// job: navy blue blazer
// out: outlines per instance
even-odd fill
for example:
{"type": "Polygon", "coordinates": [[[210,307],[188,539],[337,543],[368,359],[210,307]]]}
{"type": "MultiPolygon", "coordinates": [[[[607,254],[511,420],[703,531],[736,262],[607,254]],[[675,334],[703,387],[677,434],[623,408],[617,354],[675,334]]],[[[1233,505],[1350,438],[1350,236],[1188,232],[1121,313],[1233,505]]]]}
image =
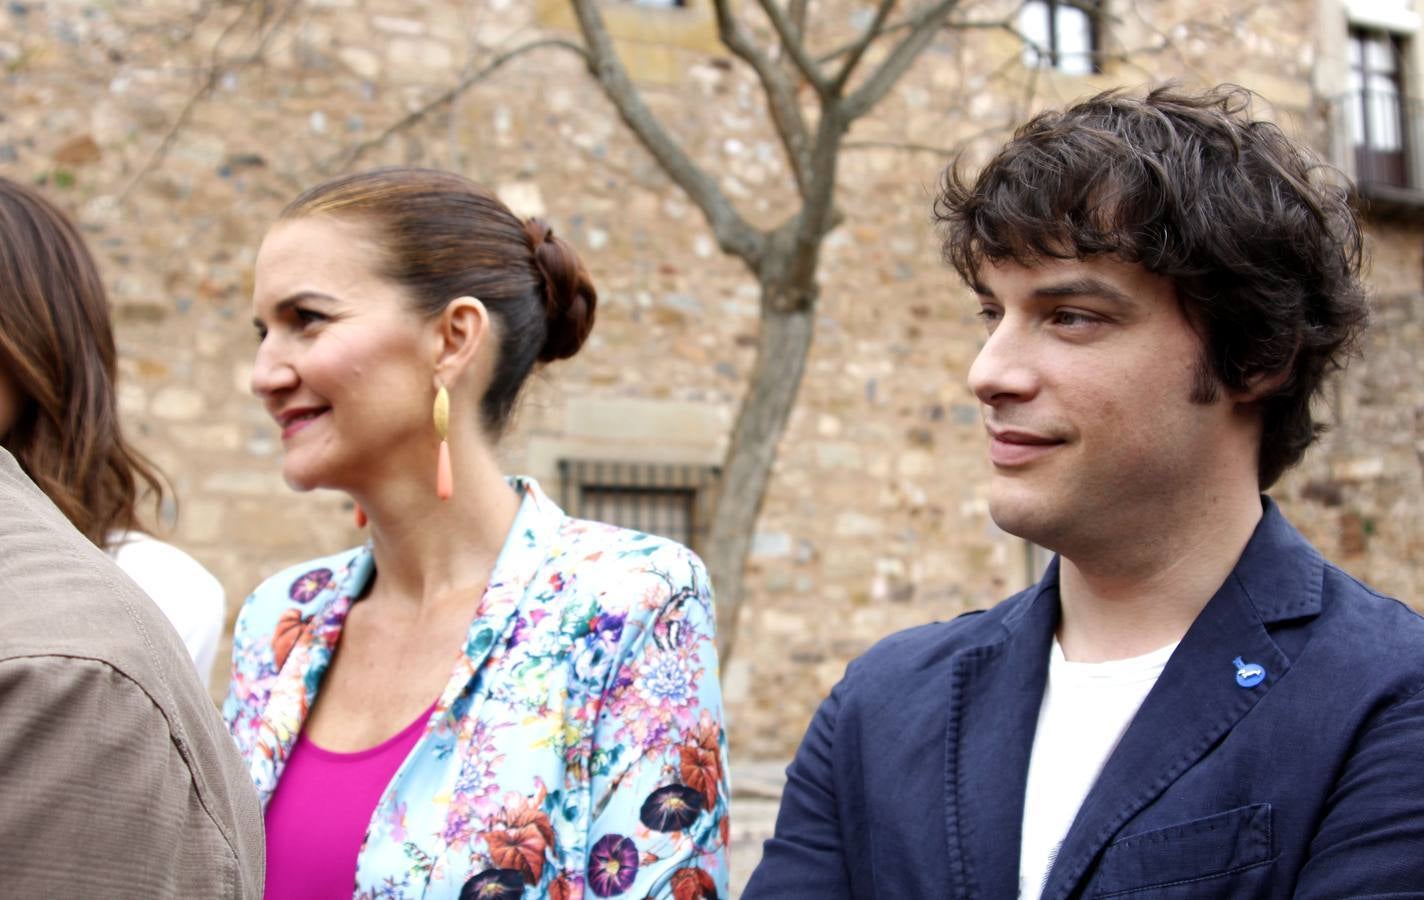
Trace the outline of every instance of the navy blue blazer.
{"type": "MultiPolygon", "coordinates": [[[[1265,500],[1265,513],[1235,569],[1186,634],[1083,803],[1045,884],[1044,898],[1310,898],[1424,897],[1424,619],[1396,601],[1379,595],[1331,565],[1265,500]],[[1266,677],[1253,687],[1238,684],[1236,659],[1262,666],[1266,677]]],[[[1059,609],[1056,561],[1038,585],[987,610],[892,635],[855,661],[818,710],[790,767],[775,831],[743,897],[747,900],[1015,898],[1026,777],[1059,609]]]]}

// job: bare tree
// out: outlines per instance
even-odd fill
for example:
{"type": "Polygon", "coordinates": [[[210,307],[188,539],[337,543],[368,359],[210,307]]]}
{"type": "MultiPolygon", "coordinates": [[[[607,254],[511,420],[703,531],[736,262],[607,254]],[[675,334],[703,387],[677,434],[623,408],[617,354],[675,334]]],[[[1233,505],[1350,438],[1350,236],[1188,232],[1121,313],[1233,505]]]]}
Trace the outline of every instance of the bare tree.
{"type": "Polygon", "coordinates": [[[855,121],[875,109],[928,46],[958,6],[958,0],[932,0],[896,18],[896,0],[879,0],[865,28],[842,46],[814,50],[807,44],[807,0],[745,0],[740,6],[758,8],[764,20],[755,27],[734,9],[732,0],[713,0],[720,40],[727,50],[755,73],[797,190],[800,207],[773,229],[754,228],[734,207],[711,174],[697,163],[647,105],[619,57],[596,0],[571,0],[584,41],[589,69],[633,135],[703,213],[722,251],[742,261],[760,285],[760,328],[754,365],[730,438],[705,556],[716,589],[720,652],[729,656],[736,638],[746,560],[779,445],[795,402],[811,344],[819,294],[818,272],[823,242],[842,218],[836,207],[837,169],[847,132],[855,121]],[[813,99],[803,107],[802,88],[809,87],[813,99]]]}
{"type": "MultiPolygon", "coordinates": [[[[698,164],[647,104],[619,57],[596,0],[569,0],[584,40],[540,37],[513,48],[471,47],[474,55],[457,81],[367,139],[344,147],[314,167],[321,175],[349,169],[370,152],[453,106],[467,91],[531,52],[557,48],[582,60],[636,140],[702,212],[723,252],[742,261],[760,286],[760,325],[755,361],[729,441],[705,555],[717,593],[720,651],[728,658],[736,639],[746,560],[782,436],[795,403],[811,345],[819,295],[818,273],[823,242],[843,217],[836,207],[838,165],[842,151],[875,148],[954,155],[954,148],[886,140],[845,140],[851,125],[875,110],[943,30],[1001,29],[1032,45],[1015,27],[1013,13],[1003,20],[975,21],[954,14],[967,4],[954,0],[905,0],[915,8],[896,11],[900,0],[874,0],[861,29],[837,46],[811,48],[806,27],[812,0],[711,0],[721,44],[756,75],[800,205],[773,229],[753,226],[735,208],[713,174],[698,164]]],[[[164,162],[169,150],[225,76],[260,61],[302,0],[242,0],[240,9],[213,43],[200,83],[149,157],[123,190],[123,197],[164,162]],[[233,51],[242,38],[253,42],[247,53],[233,51]]],[[[1258,0],[1217,21],[1192,21],[1161,28],[1135,4],[1128,7],[1136,31],[1154,39],[1151,45],[1099,57],[1149,75],[1143,60],[1170,53],[1182,68],[1194,68],[1173,34],[1228,40],[1243,17],[1266,5],[1258,0]]],[[[179,40],[190,39],[196,25],[225,4],[204,0],[179,40]]],[[[978,137],[1003,131],[1006,121],[955,143],[961,148],[978,137]]],[[[1029,72],[1023,100],[1028,103],[1037,89],[1036,72],[1029,72]]]]}

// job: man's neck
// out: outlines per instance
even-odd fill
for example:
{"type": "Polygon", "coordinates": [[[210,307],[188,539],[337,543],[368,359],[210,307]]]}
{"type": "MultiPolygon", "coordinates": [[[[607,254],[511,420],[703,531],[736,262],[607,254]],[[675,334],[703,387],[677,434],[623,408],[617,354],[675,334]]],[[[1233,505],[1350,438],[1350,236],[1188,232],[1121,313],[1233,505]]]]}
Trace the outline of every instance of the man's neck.
{"type": "Polygon", "coordinates": [[[1138,533],[1128,546],[1120,541],[1096,554],[1076,553],[1062,557],[1060,571],[1061,618],[1057,634],[1067,660],[1093,662],[1136,657],[1180,640],[1235,567],[1263,514],[1258,493],[1235,491],[1201,507],[1179,512],[1162,509],[1154,529],[1138,533]]]}

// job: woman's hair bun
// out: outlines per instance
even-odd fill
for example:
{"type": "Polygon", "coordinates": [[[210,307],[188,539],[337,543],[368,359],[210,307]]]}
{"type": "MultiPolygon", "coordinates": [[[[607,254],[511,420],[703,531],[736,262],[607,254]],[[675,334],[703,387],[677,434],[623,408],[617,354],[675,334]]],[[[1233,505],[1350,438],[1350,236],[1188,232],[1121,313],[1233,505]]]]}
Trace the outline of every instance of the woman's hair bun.
{"type": "Polygon", "coordinates": [[[597,294],[590,277],[572,246],[554,234],[547,222],[538,217],[525,220],[524,229],[530,241],[535,261],[544,285],[545,303],[546,337],[537,357],[541,363],[572,357],[582,346],[593,326],[597,301],[597,294]]]}

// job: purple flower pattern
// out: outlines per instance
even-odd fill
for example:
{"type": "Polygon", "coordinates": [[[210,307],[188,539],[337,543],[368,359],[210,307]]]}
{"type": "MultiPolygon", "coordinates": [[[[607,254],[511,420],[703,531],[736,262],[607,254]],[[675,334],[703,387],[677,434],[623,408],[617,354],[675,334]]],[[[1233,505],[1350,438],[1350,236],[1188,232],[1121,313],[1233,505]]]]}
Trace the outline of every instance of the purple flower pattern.
{"type": "Polygon", "coordinates": [[[333,573],[330,568],[316,568],[302,574],[291,583],[288,594],[290,598],[298,603],[304,604],[309,602],[319,595],[324,588],[330,583],[333,573]]]}
{"type": "Polygon", "coordinates": [[[598,897],[612,897],[625,892],[634,884],[639,866],[639,856],[636,844],[628,838],[617,834],[609,834],[600,839],[590,850],[587,880],[588,886],[598,897]]]}

